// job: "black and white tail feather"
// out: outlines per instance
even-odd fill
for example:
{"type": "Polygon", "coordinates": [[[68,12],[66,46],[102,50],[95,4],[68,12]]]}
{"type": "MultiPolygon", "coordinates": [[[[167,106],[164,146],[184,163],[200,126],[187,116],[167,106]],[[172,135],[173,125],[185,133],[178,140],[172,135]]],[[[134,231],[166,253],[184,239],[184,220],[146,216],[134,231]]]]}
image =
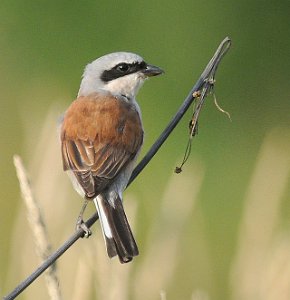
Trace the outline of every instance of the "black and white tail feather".
{"type": "Polygon", "coordinates": [[[125,213],[123,207],[122,200],[118,197],[114,200],[114,205],[108,202],[104,196],[100,193],[94,200],[95,205],[98,212],[102,230],[104,238],[106,245],[108,256],[111,258],[118,255],[119,259],[121,263],[125,263],[130,262],[133,258],[139,254],[138,248],[133,235],[125,213]]]}

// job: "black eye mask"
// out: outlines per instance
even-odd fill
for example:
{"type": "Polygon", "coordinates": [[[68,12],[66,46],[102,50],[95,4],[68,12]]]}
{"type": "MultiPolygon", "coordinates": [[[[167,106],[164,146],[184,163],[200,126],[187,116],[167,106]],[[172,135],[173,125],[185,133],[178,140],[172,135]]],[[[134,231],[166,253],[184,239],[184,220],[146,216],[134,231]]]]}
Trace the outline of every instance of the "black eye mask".
{"type": "Polygon", "coordinates": [[[146,69],[147,64],[143,61],[141,62],[136,62],[128,64],[129,63],[120,63],[113,67],[112,69],[104,71],[101,76],[101,80],[106,83],[113,80],[124,76],[127,75],[138,72],[138,71],[146,69]]]}

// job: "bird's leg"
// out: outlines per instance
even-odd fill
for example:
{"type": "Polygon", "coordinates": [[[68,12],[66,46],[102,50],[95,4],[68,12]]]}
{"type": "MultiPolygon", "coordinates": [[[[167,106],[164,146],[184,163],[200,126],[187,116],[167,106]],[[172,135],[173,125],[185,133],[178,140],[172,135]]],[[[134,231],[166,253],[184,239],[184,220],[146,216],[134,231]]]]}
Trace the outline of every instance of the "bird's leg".
{"type": "Polygon", "coordinates": [[[82,229],[84,232],[84,237],[88,238],[92,233],[91,231],[84,222],[83,219],[83,215],[88,203],[88,199],[85,199],[81,210],[77,220],[76,226],[76,230],[82,229]]]}

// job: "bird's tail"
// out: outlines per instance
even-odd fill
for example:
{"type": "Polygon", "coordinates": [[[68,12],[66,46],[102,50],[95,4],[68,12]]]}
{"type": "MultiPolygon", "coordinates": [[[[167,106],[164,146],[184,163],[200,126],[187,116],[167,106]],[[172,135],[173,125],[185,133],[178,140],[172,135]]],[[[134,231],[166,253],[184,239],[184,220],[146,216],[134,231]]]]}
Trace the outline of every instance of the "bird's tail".
{"type": "Polygon", "coordinates": [[[131,229],[124,211],[121,199],[118,197],[114,202],[114,206],[109,203],[104,197],[104,196],[100,194],[94,200],[95,205],[97,209],[107,249],[108,256],[111,258],[118,255],[119,259],[121,263],[126,263],[131,261],[133,257],[139,254],[137,245],[133,235],[131,229]]]}

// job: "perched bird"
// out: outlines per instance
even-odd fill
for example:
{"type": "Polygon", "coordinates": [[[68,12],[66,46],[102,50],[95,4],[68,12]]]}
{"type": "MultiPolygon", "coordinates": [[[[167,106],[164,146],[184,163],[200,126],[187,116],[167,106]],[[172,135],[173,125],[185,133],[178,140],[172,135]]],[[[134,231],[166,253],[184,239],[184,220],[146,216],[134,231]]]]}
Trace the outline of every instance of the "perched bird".
{"type": "Polygon", "coordinates": [[[143,142],[143,129],[140,109],[135,97],[145,80],[149,77],[158,75],[164,72],[160,68],[146,63],[139,55],[126,52],[116,52],[101,57],[86,66],[77,98],[66,111],[61,126],[61,147],[64,170],[68,173],[76,190],[84,197],[85,201],[78,220],[77,226],[81,226],[89,236],[90,230],[85,226],[82,215],[89,200],[93,200],[98,213],[109,258],[118,255],[120,263],[126,263],[132,260],[134,256],[138,255],[138,248],[123,208],[122,199],[122,194],[127,185],[143,142]]]}

